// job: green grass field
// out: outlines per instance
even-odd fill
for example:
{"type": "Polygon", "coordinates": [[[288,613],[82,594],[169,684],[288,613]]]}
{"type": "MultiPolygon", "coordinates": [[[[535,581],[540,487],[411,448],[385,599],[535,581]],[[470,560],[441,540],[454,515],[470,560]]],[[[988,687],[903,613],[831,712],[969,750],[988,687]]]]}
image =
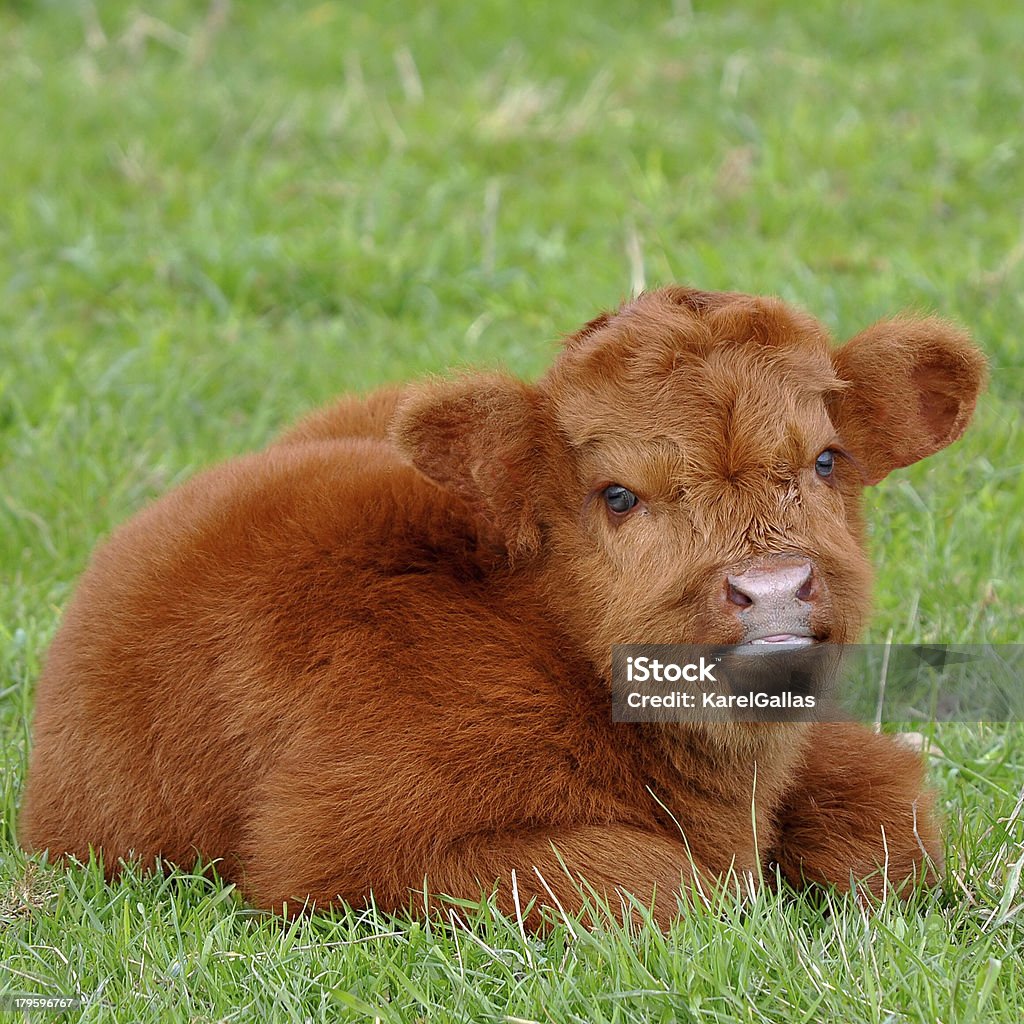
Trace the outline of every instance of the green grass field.
{"type": "Polygon", "coordinates": [[[895,474],[867,496],[878,581],[872,639],[1021,642],[1024,611],[1024,119],[1024,6],[996,0],[878,3],[577,3],[257,2],[7,2],[0,6],[0,786],[0,987],[39,994],[82,993],[85,1021],[355,1020],[406,1021],[1020,1022],[1024,1017],[1024,726],[942,726],[932,772],[948,822],[948,871],[939,892],[868,914],[841,896],[822,906],[784,894],[697,908],[667,935],[562,927],[540,943],[486,909],[466,908],[451,928],[350,913],[289,923],[251,911],[230,890],[193,875],[126,876],[109,887],[90,866],[56,869],[27,860],[14,841],[34,681],[63,606],[95,542],[136,509],[203,466],[259,445],[301,412],[337,394],[470,363],[536,375],[554,353],[557,337],[642,286],[676,281],[780,295],[813,311],[842,337],[902,308],[940,312],[966,324],[992,359],[992,383],[967,438],[932,461],[895,474]]]}

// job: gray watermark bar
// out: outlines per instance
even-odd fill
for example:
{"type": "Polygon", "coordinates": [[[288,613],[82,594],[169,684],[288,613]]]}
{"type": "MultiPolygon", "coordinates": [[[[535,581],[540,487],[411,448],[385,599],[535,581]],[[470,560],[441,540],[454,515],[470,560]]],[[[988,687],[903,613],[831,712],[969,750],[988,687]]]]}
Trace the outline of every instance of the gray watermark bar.
{"type": "Polygon", "coordinates": [[[972,722],[1024,722],[1024,644],[867,644],[847,645],[784,642],[733,646],[632,644],[613,646],[612,673],[613,720],[617,722],[757,722],[842,721],[923,723],[947,721],[972,722]]]}
{"type": "Polygon", "coordinates": [[[84,1001],[81,996],[68,994],[46,994],[8,991],[0,994],[0,1011],[25,1014],[36,1012],[62,1012],[78,1010],[83,1007],[84,1001]]]}

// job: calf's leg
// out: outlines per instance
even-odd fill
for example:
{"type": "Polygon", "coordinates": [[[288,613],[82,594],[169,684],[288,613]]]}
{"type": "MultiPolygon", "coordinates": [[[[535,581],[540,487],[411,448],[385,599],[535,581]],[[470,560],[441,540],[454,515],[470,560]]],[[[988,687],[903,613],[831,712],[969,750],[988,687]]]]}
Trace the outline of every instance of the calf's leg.
{"type": "Polygon", "coordinates": [[[259,903],[278,907],[285,901],[296,910],[309,903],[322,906],[344,899],[355,906],[365,904],[370,890],[379,909],[392,913],[422,907],[424,890],[428,895],[430,912],[444,912],[448,897],[475,902],[495,891],[497,906],[510,917],[522,913],[528,928],[541,929],[545,909],[577,915],[584,909],[590,888],[618,913],[623,894],[630,894],[646,907],[652,907],[656,921],[665,928],[679,912],[679,897],[698,877],[701,885],[711,885],[710,878],[693,865],[684,842],[629,826],[611,824],[545,829],[523,834],[475,836],[423,856],[398,857],[399,847],[383,841],[374,851],[339,842],[338,854],[345,859],[333,870],[302,863],[302,849],[254,851],[255,859],[247,874],[246,888],[259,903]]]}
{"type": "Polygon", "coordinates": [[[847,723],[822,723],[815,726],[801,763],[796,767],[797,777],[778,813],[779,836],[772,854],[784,877],[793,885],[821,884],[849,888],[852,880],[880,897],[891,891],[905,891],[913,879],[923,876],[934,883],[942,860],[940,833],[933,810],[933,796],[924,786],[924,765],[921,756],[892,737],[847,723]]]}
{"type": "Polygon", "coordinates": [[[652,911],[655,921],[665,929],[680,912],[680,900],[694,885],[711,886],[717,884],[692,858],[683,841],[621,824],[546,830],[522,836],[480,837],[468,840],[434,864],[426,873],[430,892],[474,898],[496,889],[496,903],[503,913],[513,916],[517,913],[516,898],[530,928],[540,927],[544,909],[563,910],[574,917],[580,914],[591,890],[621,918],[629,915],[630,896],[652,911]],[[514,870],[516,886],[511,885],[514,870]]]}

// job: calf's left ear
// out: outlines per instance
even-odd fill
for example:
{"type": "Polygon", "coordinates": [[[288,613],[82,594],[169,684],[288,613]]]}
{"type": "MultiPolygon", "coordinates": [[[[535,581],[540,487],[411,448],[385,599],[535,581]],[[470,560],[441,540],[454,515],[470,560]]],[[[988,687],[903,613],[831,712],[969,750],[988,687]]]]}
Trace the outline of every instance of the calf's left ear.
{"type": "Polygon", "coordinates": [[[530,555],[538,551],[541,537],[534,505],[539,460],[533,392],[523,382],[498,374],[472,374],[458,380],[426,384],[410,390],[397,408],[389,430],[393,442],[425,476],[460,498],[479,518],[488,535],[503,546],[511,559],[530,555]]]}
{"type": "Polygon", "coordinates": [[[986,379],[986,359],[963,331],[937,318],[898,317],[879,322],[854,337],[833,354],[838,375],[848,386],[831,397],[830,414],[844,443],[862,466],[868,484],[875,484],[893,470],[912,464],[946,447],[964,434],[986,379]]]}

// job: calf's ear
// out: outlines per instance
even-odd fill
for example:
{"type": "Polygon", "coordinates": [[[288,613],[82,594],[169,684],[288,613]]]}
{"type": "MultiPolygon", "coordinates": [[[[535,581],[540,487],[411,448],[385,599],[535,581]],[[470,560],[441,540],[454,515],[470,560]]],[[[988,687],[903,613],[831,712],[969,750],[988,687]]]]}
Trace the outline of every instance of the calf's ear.
{"type": "Polygon", "coordinates": [[[948,446],[962,435],[969,422],[986,377],[986,360],[964,332],[937,318],[914,318],[905,316],[879,322],[852,338],[835,353],[836,371],[847,387],[832,396],[829,411],[844,443],[863,468],[867,483],[875,484],[896,468],[907,466],[948,446]]]}
{"type": "Polygon", "coordinates": [[[520,381],[498,374],[475,374],[459,380],[426,384],[411,390],[400,403],[391,424],[391,440],[422,473],[463,500],[504,547],[510,558],[528,556],[538,551],[541,540],[534,501],[538,472],[537,419],[533,391],[520,381]]]}

